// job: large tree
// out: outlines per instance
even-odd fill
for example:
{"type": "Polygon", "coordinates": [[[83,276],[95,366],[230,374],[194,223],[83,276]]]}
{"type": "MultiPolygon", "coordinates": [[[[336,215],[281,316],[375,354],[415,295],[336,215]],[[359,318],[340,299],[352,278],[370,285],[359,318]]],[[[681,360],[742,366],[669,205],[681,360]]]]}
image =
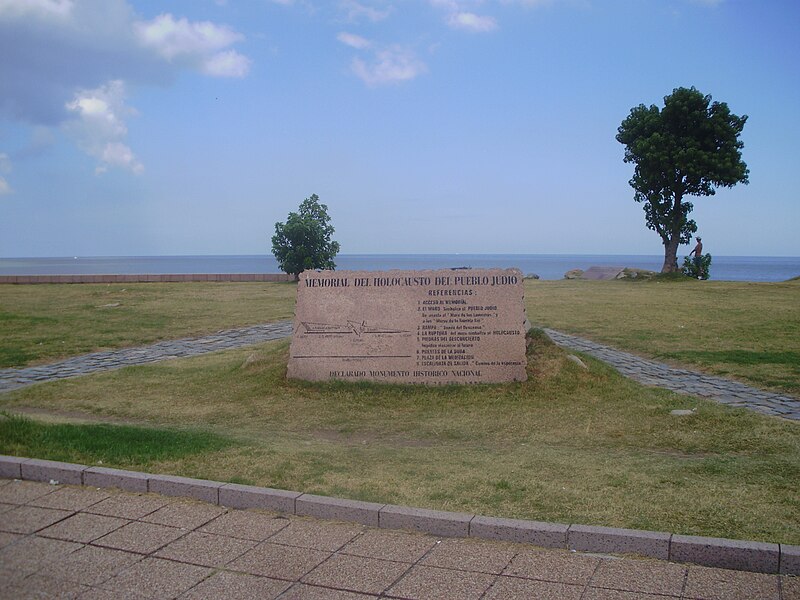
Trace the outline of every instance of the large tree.
{"type": "Polygon", "coordinates": [[[748,167],[741,159],[743,144],[739,139],[748,116],[735,116],[724,102],[712,102],[711,95],[704,95],[693,87],[688,89],[680,87],[664,98],[664,107],[640,105],[631,109],[629,116],[620,125],[616,139],[625,146],[624,162],[635,164],[634,176],[629,182],[635,191],[634,200],[644,204],[647,227],[657,232],[661,238],[665,249],[665,257],[662,272],[677,272],[677,252],[679,244],[687,244],[697,229],[696,223],[688,217],[694,205],[685,199],[689,196],[714,196],[716,187],[731,187],[739,183],[748,184],[748,167]]]}
{"type": "Polygon", "coordinates": [[[275,223],[275,234],[272,238],[272,251],[278,262],[280,268],[285,272],[297,276],[303,271],[309,269],[335,269],[334,259],[340,248],[339,243],[330,239],[335,230],[330,223],[331,219],[327,212],[327,206],[320,203],[318,195],[314,194],[302,202],[298,212],[290,212],[285,223],[279,222],[275,223]]]}

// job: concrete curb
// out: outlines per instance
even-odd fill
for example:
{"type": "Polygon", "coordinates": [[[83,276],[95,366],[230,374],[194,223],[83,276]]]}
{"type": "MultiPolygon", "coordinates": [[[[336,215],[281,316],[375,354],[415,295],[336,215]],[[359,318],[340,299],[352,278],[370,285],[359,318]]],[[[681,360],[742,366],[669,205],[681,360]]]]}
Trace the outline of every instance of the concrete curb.
{"type": "Polygon", "coordinates": [[[240,509],[254,508],[327,519],[355,522],[375,527],[412,530],[445,537],[467,537],[528,543],[542,547],[606,553],[635,554],[677,562],[772,574],[800,575],[800,546],[705,537],[575,524],[571,525],[479,516],[471,514],[423,509],[326,497],[289,491],[181,477],[149,474],[130,471],[0,455],[0,478],[115,488],[135,492],[149,492],[197,499],[222,506],[240,509]]]}

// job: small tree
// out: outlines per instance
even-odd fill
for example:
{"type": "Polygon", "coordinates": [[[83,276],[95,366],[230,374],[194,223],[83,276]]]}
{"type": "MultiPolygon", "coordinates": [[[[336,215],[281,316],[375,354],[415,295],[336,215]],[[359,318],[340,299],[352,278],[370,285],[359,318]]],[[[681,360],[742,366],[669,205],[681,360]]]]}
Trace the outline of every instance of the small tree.
{"type": "Polygon", "coordinates": [[[686,256],[681,270],[684,275],[693,278],[705,280],[709,279],[710,275],[710,266],[712,259],[710,254],[700,255],[699,260],[697,257],[693,258],[686,256]]]}
{"type": "Polygon", "coordinates": [[[286,223],[276,222],[275,227],[275,234],[272,238],[272,251],[282,271],[297,276],[303,271],[309,269],[335,269],[334,259],[340,248],[339,242],[330,240],[335,228],[329,224],[331,219],[327,212],[327,206],[319,203],[319,197],[314,194],[302,202],[298,212],[290,212],[286,223]]]}
{"type": "Polygon", "coordinates": [[[725,103],[713,102],[693,87],[675,89],[672,94],[664,98],[664,107],[661,111],[656,105],[634,107],[618,129],[616,140],[625,145],[624,163],[635,163],[634,176],[629,182],[635,191],[634,199],[644,204],[647,227],[657,232],[661,238],[665,249],[665,256],[662,272],[678,271],[677,252],[679,244],[687,244],[698,227],[688,216],[694,205],[686,200],[686,196],[710,196],[715,194],[715,187],[731,187],[738,183],[748,184],[748,168],[741,158],[742,143],[739,138],[748,117],[733,115],[725,103]]]}

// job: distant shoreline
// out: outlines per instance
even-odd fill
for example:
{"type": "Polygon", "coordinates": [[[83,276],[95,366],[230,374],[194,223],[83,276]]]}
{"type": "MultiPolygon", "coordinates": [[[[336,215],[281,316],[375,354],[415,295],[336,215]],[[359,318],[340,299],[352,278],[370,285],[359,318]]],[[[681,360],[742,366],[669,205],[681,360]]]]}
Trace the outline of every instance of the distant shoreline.
{"type": "MultiPolygon", "coordinates": [[[[228,274],[276,274],[281,272],[273,255],[192,255],[186,256],[92,257],[38,257],[0,258],[0,275],[19,276],[41,275],[228,274]]],[[[338,269],[348,270],[432,269],[462,267],[489,268],[518,268],[525,274],[535,274],[546,280],[561,280],[565,272],[577,268],[585,270],[592,266],[615,266],[660,271],[664,256],[654,255],[531,254],[340,254],[335,261],[338,269]]],[[[710,275],[713,280],[748,281],[784,281],[800,275],[800,257],[713,256],[710,275]]]]}

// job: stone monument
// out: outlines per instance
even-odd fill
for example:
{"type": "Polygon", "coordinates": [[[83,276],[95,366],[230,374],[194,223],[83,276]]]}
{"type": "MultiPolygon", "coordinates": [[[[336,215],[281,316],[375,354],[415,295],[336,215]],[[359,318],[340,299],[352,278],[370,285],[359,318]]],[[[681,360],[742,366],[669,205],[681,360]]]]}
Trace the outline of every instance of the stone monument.
{"type": "Polygon", "coordinates": [[[457,383],[494,383],[526,380],[525,318],[522,273],[516,269],[449,269],[416,271],[305,271],[299,276],[294,326],[287,377],[314,381],[335,380],[436,384],[457,383]]]}

